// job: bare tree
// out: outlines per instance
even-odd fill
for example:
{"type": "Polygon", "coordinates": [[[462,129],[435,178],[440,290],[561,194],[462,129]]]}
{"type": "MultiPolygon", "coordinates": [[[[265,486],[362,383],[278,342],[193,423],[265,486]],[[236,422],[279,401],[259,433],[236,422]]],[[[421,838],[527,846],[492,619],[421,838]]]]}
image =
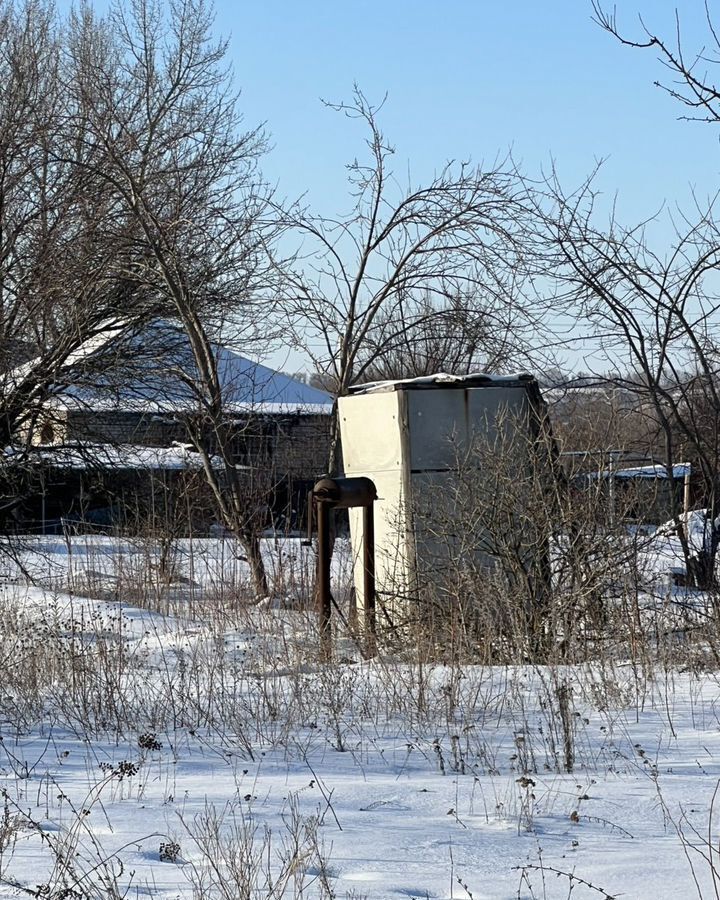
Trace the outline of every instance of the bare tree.
{"type": "MultiPolygon", "coordinates": [[[[585,457],[593,466],[606,465],[612,451],[622,450],[638,459],[654,457],[663,452],[662,442],[658,442],[658,427],[653,417],[647,415],[635,391],[620,387],[617,382],[616,373],[611,371],[607,376],[592,378],[588,376],[578,378],[571,375],[560,377],[548,386],[545,396],[551,410],[554,435],[562,452],[574,454],[578,462],[585,457]]],[[[630,374],[620,380],[634,385],[630,374]]]]}
{"type": "Polygon", "coordinates": [[[653,250],[646,223],[624,228],[612,213],[607,223],[599,224],[592,178],[576,194],[565,194],[555,177],[548,181],[545,269],[554,273],[557,298],[562,297],[577,314],[578,332],[591,339],[605,363],[615,374],[606,379],[635,399],[634,415],[649,422],[643,428],[650,434],[656,432],[671,483],[671,497],[676,497],[673,511],[689,569],[700,586],[711,584],[720,534],[715,522],[720,512],[720,395],[718,391],[718,314],[720,303],[714,273],[720,261],[720,232],[711,206],[698,216],[697,224],[684,220],[677,224],[674,242],[666,254],[653,250]],[[672,483],[673,465],[690,457],[701,475],[708,520],[705,551],[695,558],[680,520],[681,507],[672,483]]]}
{"type": "Polygon", "coordinates": [[[130,261],[134,252],[126,221],[91,163],[95,148],[82,142],[69,120],[74,105],[66,77],[65,35],[52,5],[39,0],[20,3],[0,2],[0,75],[4,85],[0,101],[0,404],[0,446],[14,444],[15,454],[3,454],[2,475],[7,488],[2,506],[11,507],[17,500],[16,480],[23,472],[23,444],[27,447],[48,411],[48,400],[68,383],[89,378],[114,353],[120,340],[144,320],[150,308],[146,293],[130,274],[130,261]]]}
{"type": "MultiPolygon", "coordinates": [[[[716,521],[720,510],[720,395],[718,391],[719,307],[716,272],[720,264],[720,233],[713,200],[704,204],[696,199],[695,209],[670,221],[676,231],[671,246],[662,251],[652,249],[647,222],[624,228],[612,213],[605,226],[599,226],[592,177],[577,193],[565,194],[554,177],[549,180],[549,196],[555,211],[549,229],[558,254],[555,260],[585,321],[591,322],[595,341],[620,371],[632,372],[615,380],[639,397],[638,413],[653,419],[661,436],[668,470],[681,458],[690,458],[701,476],[708,519],[704,553],[691,560],[683,527],[678,526],[689,568],[693,569],[697,585],[711,584],[720,534],[716,521]]],[[[689,55],[682,39],[680,17],[676,14],[675,38],[668,40],[656,33],[640,18],[641,33],[636,39],[621,32],[615,9],[609,10],[598,0],[592,0],[597,24],[629,47],[654,50],[669,75],[668,82],[655,82],[687,110],[683,118],[709,122],[720,122],[720,92],[713,79],[713,70],[720,62],[720,44],[709,6],[705,5],[707,44],[689,55]]]]}
{"type": "MultiPolygon", "coordinates": [[[[297,207],[283,216],[284,226],[302,241],[301,250],[284,271],[283,306],[291,324],[297,345],[309,354],[317,370],[326,374],[339,396],[380,366],[378,359],[386,352],[395,356],[406,353],[424,333],[439,333],[451,326],[453,305],[467,304],[466,320],[485,347],[491,347],[499,334],[506,339],[509,319],[518,341],[525,324],[539,324],[540,312],[520,303],[517,259],[521,252],[521,236],[528,210],[522,186],[512,169],[498,163],[487,169],[464,163],[447,163],[425,186],[399,185],[390,166],[393,149],[381,132],[376,108],[356,86],[350,103],[326,105],[365,126],[367,159],[354,159],[347,167],[353,205],[349,213],[334,218],[315,215],[297,207]]],[[[327,468],[332,473],[338,468],[338,432],[335,426],[327,468]]],[[[483,354],[471,352],[471,361],[483,354]]]]}
{"type": "MultiPolygon", "coordinates": [[[[261,597],[267,588],[257,534],[257,501],[248,499],[247,480],[241,478],[232,452],[238,429],[228,421],[226,389],[217,357],[218,337],[247,344],[258,322],[253,296],[267,259],[267,230],[262,219],[267,200],[256,165],[265,145],[262,132],[242,129],[232,77],[225,63],[226,45],[212,39],[213,9],[203,0],[142,0],[114,5],[104,19],[82,4],[63,20],[49,3],[31,0],[24,3],[0,2],[0,65],[4,86],[0,107],[0,371],[3,408],[0,425],[4,445],[32,442],[52,411],[47,401],[66,387],[127,377],[131,343],[124,342],[162,315],[181,322],[192,361],[173,372],[194,399],[187,412],[187,429],[205,462],[205,473],[225,525],[239,537],[250,561],[254,585],[261,597]]],[[[152,351],[161,360],[168,348],[159,343],[152,351]]]]}
{"type": "Polygon", "coordinates": [[[492,303],[484,303],[476,297],[456,296],[448,298],[440,305],[434,305],[432,298],[410,299],[399,311],[400,323],[383,310],[378,316],[376,324],[359,356],[359,365],[366,380],[383,380],[425,376],[444,371],[456,374],[467,374],[473,371],[506,372],[527,356],[519,349],[514,326],[517,316],[510,304],[493,311],[492,303]]]}
{"type": "Polygon", "coordinates": [[[655,84],[686,108],[687,112],[680,118],[711,123],[720,121],[720,87],[713,81],[712,70],[720,64],[720,33],[714,20],[707,0],[704,5],[706,25],[706,43],[696,51],[688,53],[682,41],[680,16],[677,8],[675,12],[676,25],[674,38],[670,40],[654,32],[640,16],[641,35],[635,38],[630,37],[619,28],[616,8],[609,9],[599,0],[592,0],[595,21],[605,30],[626,46],[637,49],[649,49],[656,53],[660,61],[671,76],[669,82],[656,80],[655,84]]]}
{"type": "Polygon", "coordinates": [[[153,298],[155,307],[180,321],[190,347],[192,364],[176,371],[194,397],[194,408],[187,416],[188,434],[205,461],[205,473],[225,525],[237,535],[247,553],[257,594],[264,596],[268,589],[259,545],[256,511],[236,465],[232,447],[236,430],[228,418],[224,385],[215,348],[218,336],[230,332],[236,342],[251,335],[258,320],[254,292],[266,259],[266,233],[260,220],[268,200],[256,166],[265,145],[261,131],[243,131],[231,74],[225,66],[226,44],[212,39],[212,8],[202,0],[186,0],[170,6],[154,0],[136,0],[127,6],[115,5],[105,19],[97,18],[87,6],[71,15],[72,52],[68,82],[74,100],[71,126],[81,147],[94,149],[84,171],[100,181],[128,227],[132,242],[131,275],[153,298]]]}

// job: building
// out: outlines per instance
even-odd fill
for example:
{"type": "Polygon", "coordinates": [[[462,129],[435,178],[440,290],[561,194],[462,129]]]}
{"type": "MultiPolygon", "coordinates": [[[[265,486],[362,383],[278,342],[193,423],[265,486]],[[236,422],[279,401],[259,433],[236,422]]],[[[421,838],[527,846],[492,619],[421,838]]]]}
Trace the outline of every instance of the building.
{"type": "MultiPolygon", "coordinates": [[[[210,525],[213,517],[211,501],[202,487],[204,462],[193,441],[201,440],[211,459],[217,452],[217,434],[205,408],[206,400],[185,333],[169,322],[159,322],[133,338],[123,350],[85,379],[61,386],[25,435],[18,436],[24,447],[6,450],[5,461],[15,461],[26,477],[25,499],[14,507],[13,516],[18,526],[53,531],[64,521],[92,524],[108,524],[156,509],[159,499],[187,491],[190,484],[198,495],[189,507],[200,528],[210,525]]],[[[333,397],[296,379],[255,362],[219,342],[212,343],[212,353],[222,391],[223,428],[228,430],[234,463],[247,479],[249,492],[261,490],[267,510],[266,525],[293,529],[301,522],[307,489],[325,468],[333,397]]]]}

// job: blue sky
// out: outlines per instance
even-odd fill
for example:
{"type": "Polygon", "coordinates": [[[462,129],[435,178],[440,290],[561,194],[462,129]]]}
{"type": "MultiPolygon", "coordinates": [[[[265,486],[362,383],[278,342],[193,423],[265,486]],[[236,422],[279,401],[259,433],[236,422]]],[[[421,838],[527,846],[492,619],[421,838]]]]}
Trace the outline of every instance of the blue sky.
{"type": "MultiPolygon", "coordinates": [[[[216,32],[227,37],[247,127],[264,123],[273,148],[262,164],[267,177],[278,185],[280,195],[292,199],[304,194],[313,211],[331,216],[349,208],[344,165],[363,150],[363,127],[325,108],[319,98],[337,101],[349,98],[355,81],[372,102],[388,97],[379,119],[387,137],[396,148],[395,169],[402,177],[409,170],[416,184],[452,158],[490,163],[510,149],[528,174],[535,175],[553,159],[566,188],[580,183],[600,158],[606,160],[595,184],[611,199],[617,192],[619,216],[628,224],[653,214],[664,204],[688,208],[694,191],[702,198],[715,193],[720,185],[720,148],[717,127],[677,120],[684,110],[653,83],[665,73],[653,52],[627,49],[593,23],[591,0],[447,0],[443,4],[426,0],[309,0],[305,2],[216,0],[216,32]]],[[[638,13],[657,34],[673,36],[675,3],[667,0],[615,0],[620,24],[629,35],[642,36],[638,13]]],[[[682,0],[682,39],[686,48],[700,48],[705,33],[703,0],[682,0]]],[[[290,369],[308,367],[302,356],[280,352],[269,357],[269,364],[290,369]]],[[[653,229],[660,253],[672,238],[668,225],[653,229]]],[[[107,0],[95,0],[100,8],[107,8],[107,0]]],[[[71,0],[57,0],[64,9],[71,0]]]]}
{"type": "MultiPolygon", "coordinates": [[[[566,187],[580,183],[600,158],[606,160],[596,183],[610,199],[617,191],[619,216],[629,223],[653,214],[664,204],[689,207],[693,190],[702,197],[714,194],[720,182],[720,149],[715,127],[678,120],[682,108],[652,83],[664,73],[654,54],[625,48],[592,21],[591,0],[507,0],[503,2],[453,0],[443,3],[395,0],[240,3],[218,0],[217,29],[228,36],[247,125],[265,122],[274,148],[264,163],[265,174],[278,183],[281,194],[293,198],[305,192],[312,209],[325,214],[342,213],[349,205],[343,164],[362,150],[363,128],[324,108],[319,98],[337,101],[349,97],[355,80],[371,101],[388,95],[380,120],[386,135],[396,148],[395,171],[421,181],[450,158],[489,161],[510,149],[530,175],[554,159],[566,187]]],[[[664,0],[617,0],[618,21],[633,35],[643,35],[637,13],[642,12],[649,27],[666,36],[675,33],[674,5],[664,0]]],[[[699,48],[703,35],[703,8],[699,0],[683,0],[683,39],[688,47],[699,48]]],[[[591,346],[578,346],[567,352],[567,363],[578,368],[596,368],[591,346]]],[[[274,353],[268,361],[277,367],[306,368],[300,355],[274,353]]],[[[653,229],[657,240],[671,243],[670,225],[653,229]]]]}
{"type": "MultiPolygon", "coordinates": [[[[590,0],[508,0],[504,2],[457,0],[441,3],[392,0],[365,2],[268,2],[242,3],[220,0],[217,6],[217,30],[228,35],[247,124],[265,121],[274,146],[264,169],[289,197],[306,191],[318,211],[333,213],[345,207],[343,164],[359,150],[362,129],[321,106],[320,97],[338,101],[349,96],[355,80],[372,101],[389,94],[381,119],[386,134],[397,149],[396,169],[421,179],[449,158],[489,160],[511,147],[531,173],[554,157],[564,181],[580,181],[598,158],[608,158],[599,182],[607,192],[619,191],[621,212],[631,219],[653,212],[663,200],[687,203],[692,185],[702,194],[713,193],[720,178],[720,148],[714,127],[676,121],[681,109],[652,83],[663,71],[652,54],[625,49],[592,22],[590,0]]],[[[637,12],[644,7],[646,19],[662,33],[672,33],[674,6],[664,0],[619,0],[619,19],[638,35],[637,12]]],[[[684,0],[682,25],[690,46],[701,40],[702,6],[695,0],[684,0]]]]}

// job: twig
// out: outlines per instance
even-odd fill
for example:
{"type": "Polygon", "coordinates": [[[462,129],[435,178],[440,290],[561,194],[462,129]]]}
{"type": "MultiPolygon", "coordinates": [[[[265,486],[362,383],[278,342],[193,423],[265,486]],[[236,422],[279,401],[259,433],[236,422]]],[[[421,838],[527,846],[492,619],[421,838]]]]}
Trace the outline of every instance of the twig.
{"type": "Polygon", "coordinates": [[[594,884],[573,873],[560,870],[552,866],[531,864],[527,864],[523,866],[514,866],[513,870],[519,871],[523,874],[528,871],[550,872],[558,877],[563,877],[568,879],[572,888],[574,882],[575,882],[599,894],[605,900],[617,900],[619,895],[611,895],[601,887],[594,884]]]}

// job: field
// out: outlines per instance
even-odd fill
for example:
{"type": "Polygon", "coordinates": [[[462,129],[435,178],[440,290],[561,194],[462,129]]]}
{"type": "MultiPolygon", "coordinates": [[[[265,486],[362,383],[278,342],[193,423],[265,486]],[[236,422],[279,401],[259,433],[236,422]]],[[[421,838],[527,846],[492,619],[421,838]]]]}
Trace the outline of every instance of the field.
{"type": "MultiPolygon", "coordinates": [[[[4,804],[0,817],[0,896],[64,898],[355,898],[440,898],[498,900],[517,898],[708,898],[720,896],[720,676],[710,648],[696,636],[714,621],[713,599],[669,584],[662,574],[674,551],[669,537],[649,542],[642,560],[658,577],[638,595],[642,639],[633,652],[607,650],[584,664],[482,666],[460,657],[440,662],[388,643],[374,660],[365,660],[351,632],[338,628],[333,662],[319,663],[313,614],[307,604],[312,559],[296,540],[266,540],[264,549],[273,580],[273,598],[248,605],[245,566],[229,540],[161,543],[81,536],[72,538],[31,538],[7,564],[0,595],[0,767],[4,804]]],[[[349,548],[339,540],[335,560],[335,583],[347,578],[349,548]]]]}

